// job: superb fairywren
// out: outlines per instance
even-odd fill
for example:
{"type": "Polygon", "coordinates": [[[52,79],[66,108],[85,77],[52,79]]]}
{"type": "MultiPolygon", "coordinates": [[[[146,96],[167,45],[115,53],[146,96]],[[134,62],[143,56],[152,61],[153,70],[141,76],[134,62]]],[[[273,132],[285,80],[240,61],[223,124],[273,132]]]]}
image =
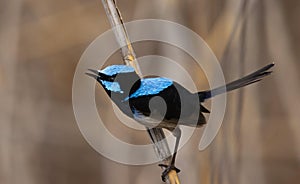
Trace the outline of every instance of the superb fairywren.
{"type": "Polygon", "coordinates": [[[166,167],[166,169],[162,174],[163,181],[170,170],[181,171],[175,167],[175,160],[181,134],[181,132],[177,125],[182,125],[196,127],[200,127],[206,123],[206,120],[203,113],[209,113],[209,110],[200,104],[210,98],[228,91],[240,88],[259,81],[264,77],[273,72],[268,70],[275,65],[272,63],[244,77],[217,88],[196,93],[192,93],[182,86],[171,79],[161,77],[141,78],[138,76],[133,67],[125,65],[112,65],[107,67],[102,70],[97,70],[89,69],[90,73],[85,73],[94,78],[100,83],[112,100],[119,108],[123,113],[149,128],[156,127],[164,128],[172,132],[176,139],[175,148],[171,163],[169,166],[160,164],[160,166],[166,167]],[[163,101],[163,105],[159,100],[152,100],[156,97],[160,97],[163,101]],[[156,123],[158,119],[160,123],[156,123]],[[151,108],[151,102],[153,103],[151,108]]]}

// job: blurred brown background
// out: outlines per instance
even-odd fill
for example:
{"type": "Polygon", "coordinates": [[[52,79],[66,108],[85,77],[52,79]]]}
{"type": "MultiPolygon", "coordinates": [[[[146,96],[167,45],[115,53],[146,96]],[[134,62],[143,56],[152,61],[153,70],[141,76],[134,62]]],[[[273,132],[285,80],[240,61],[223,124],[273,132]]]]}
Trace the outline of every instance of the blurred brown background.
{"type": "MultiPolygon", "coordinates": [[[[125,21],[148,18],[160,18],[175,21],[188,27],[204,38],[222,63],[226,79],[231,80],[273,61],[276,63],[275,74],[259,84],[228,95],[228,106],[225,119],[217,138],[205,152],[199,152],[197,148],[201,130],[197,131],[191,140],[179,152],[177,166],[183,170],[179,175],[183,183],[220,184],[249,183],[266,184],[300,183],[300,108],[299,101],[300,93],[299,72],[300,27],[299,22],[300,2],[295,0],[187,0],[183,1],[177,0],[119,0],[118,5],[125,21]]],[[[103,157],[91,148],[81,135],[74,118],[71,100],[72,79],[76,65],[85,48],[99,35],[110,28],[100,0],[63,0],[59,1],[43,0],[0,0],[0,101],[0,183],[7,184],[87,183],[91,184],[102,183],[161,183],[160,176],[161,171],[156,165],[140,166],[129,166],[118,164],[103,157]]],[[[115,131],[122,136],[127,136],[128,140],[147,139],[146,132],[129,135],[121,131],[115,131]]],[[[138,56],[154,53],[149,46],[136,51],[138,56]]],[[[173,52],[162,46],[166,55],[178,54],[173,52]]],[[[198,86],[203,89],[207,84],[200,80],[198,86]]],[[[197,77],[199,72],[191,70],[192,75],[197,77]]],[[[103,96],[103,103],[108,103],[107,97],[103,96]]],[[[101,89],[97,88],[97,94],[101,94],[101,89]]]]}

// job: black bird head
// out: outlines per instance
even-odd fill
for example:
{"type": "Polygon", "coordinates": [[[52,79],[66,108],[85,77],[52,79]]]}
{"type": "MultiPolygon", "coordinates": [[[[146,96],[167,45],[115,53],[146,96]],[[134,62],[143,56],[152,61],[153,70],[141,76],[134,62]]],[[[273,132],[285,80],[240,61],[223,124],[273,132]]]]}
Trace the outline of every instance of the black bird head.
{"type": "Polygon", "coordinates": [[[93,73],[86,73],[87,75],[96,79],[102,86],[108,94],[111,97],[112,93],[116,94],[116,95],[124,97],[128,95],[133,86],[135,87],[133,88],[138,88],[140,84],[140,79],[133,67],[125,65],[112,65],[100,70],[87,69],[93,73]]]}

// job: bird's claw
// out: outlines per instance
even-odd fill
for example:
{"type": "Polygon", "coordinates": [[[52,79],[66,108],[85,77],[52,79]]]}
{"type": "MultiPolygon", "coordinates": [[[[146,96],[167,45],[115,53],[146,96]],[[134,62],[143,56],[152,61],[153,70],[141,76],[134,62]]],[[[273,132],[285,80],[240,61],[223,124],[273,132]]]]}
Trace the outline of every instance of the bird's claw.
{"type": "Polygon", "coordinates": [[[161,177],[163,182],[166,182],[166,178],[169,172],[173,170],[177,172],[178,174],[180,171],[181,170],[177,168],[173,165],[171,165],[159,164],[160,167],[162,167],[166,168],[162,173],[161,177]]]}

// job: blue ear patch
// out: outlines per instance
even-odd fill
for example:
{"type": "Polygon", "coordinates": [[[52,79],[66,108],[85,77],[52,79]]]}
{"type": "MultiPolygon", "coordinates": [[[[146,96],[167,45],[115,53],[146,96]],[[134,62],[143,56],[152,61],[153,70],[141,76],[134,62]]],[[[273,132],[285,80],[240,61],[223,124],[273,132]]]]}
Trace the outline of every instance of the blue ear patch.
{"type": "Polygon", "coordinates": [[[128,97],[123,100],[126,101],[130,98],[135,98],[143,96],[160,94],[159,93],[173,84],[173,81],[167,78],[144,78],[146,79],[141,79],[141,85],[139,89],[138,89],[132,94],[128,97]]]}
{"type": "Polygon", "coordinates": [[[135,71],[133,67],[125,65],[113,65],[109,66],[102,70],[100,72],[109,76],[111,76],[121,73],[128,73],[133,72],[135,71]]]}
{"type": "Polygon", "coordinates": [[[121,89],[119,83],[117,82],[112,82],[101,80],[101,82],[106,89],[110,91],[115,92],[124,93],[121,89]]]}

